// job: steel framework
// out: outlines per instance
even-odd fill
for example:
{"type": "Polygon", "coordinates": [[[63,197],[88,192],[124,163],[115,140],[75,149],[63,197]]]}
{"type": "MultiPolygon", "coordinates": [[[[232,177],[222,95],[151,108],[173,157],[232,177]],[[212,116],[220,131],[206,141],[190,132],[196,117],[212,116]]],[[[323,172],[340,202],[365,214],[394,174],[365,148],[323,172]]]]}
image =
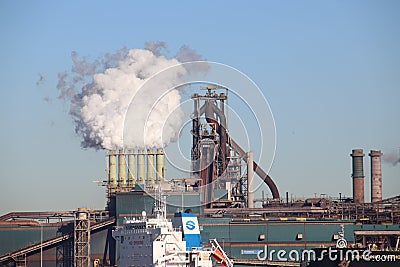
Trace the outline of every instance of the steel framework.
{"type": "Polygon", "coordinates": [[[75,213],[74,224],[74,267],[90,267],[90,213],[88,209],[81,208],[75,213]]]}

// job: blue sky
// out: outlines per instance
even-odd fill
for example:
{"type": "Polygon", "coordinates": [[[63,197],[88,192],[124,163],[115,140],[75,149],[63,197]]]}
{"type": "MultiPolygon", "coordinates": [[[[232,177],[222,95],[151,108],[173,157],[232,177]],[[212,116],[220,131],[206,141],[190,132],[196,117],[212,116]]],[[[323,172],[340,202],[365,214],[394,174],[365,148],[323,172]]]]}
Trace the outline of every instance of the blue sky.
{"type": "MultiPolygon", "coordinates": [[[[1,1],[0,6],[0,57],[2,61],[0,68],[0,121],[1,125],[0,142],[2,153],[0,160],[0,213],[18,210],[70,210],[82,206],[102,209],[105,203],[105,191],[91,181],[104,178],[105,160],[103,151],[83,150],[67,112],[68,107],[57,99],[57,74],[71,68],[71,52],[76,51],[80,55],[95,58],[104,53],[113,52],[121,48],[142,48],[147,41],[165,41],[172,56],[185,43],[209,60],[233,66],[248,75],[262,90],[268,100],[275,118],[277,137],[277,149],[274,163],[270,172],[282,194],[287,191],[297,197],[310,196],[319,193],[351,195],[351,148],[362,148],[367,152],[372,149],[381,149],[384,153],[397,151],[400,146],[400,49],[400,3],[396,1],[256,1],[201,1],[194,2],[172,1],[147,2],[143,1],[1,1]],[[45,78],[38,85],[39,73],[45,78]]],[[[397,195],[400,188],[400,165],[383,164],[383,185],[384,197],[397,195]]],[[[366,199],[369,199],[369,158],[365,157],[365,178],[366,199]]]]}

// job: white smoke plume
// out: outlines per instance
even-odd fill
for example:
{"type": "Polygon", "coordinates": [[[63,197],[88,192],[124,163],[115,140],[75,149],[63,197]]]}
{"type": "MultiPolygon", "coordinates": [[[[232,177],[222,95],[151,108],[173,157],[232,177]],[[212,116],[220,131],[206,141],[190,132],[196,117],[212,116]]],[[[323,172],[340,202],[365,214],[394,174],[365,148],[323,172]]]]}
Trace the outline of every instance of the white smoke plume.
{"type": "Polygon", "coordinates": [[[186,45],[182,45],[176,55],[177,60],[181,62],[200,61],[204,60],[202,56],[188,46],[186,45]]]}
{"type": "Polygon", "coordinates": [[[150,51],[156,56],[161,56],[163,51],[167,49],[167,47],[166,42],[162,41],[159,41],[155,42],[146,42],[145,45],[145,49],[150,51]]]}
{"type": "Polygon", "coordinates": [[[387,163],[392,164],[394,166],[398,163],[400,163],[400,151],[399,153],[393,152],[388,152],[390,153],[385,153],[382,157],[383,161],[387,163]]]}
{"type": "Polygon", "coordinates": [[[167,91],[170,84],[174,84],[188,71],[183,67],[174,67],[172,72],[167,74],[164,80],[160,81],[145,92],[141,92],[140,88],[155,74],[169,67],[179,64],[177,59],[169,59],[161,55],[161,51],[167,47],[163,41],[156,43],[146,43],[147,50],[137,49],[128,50],[122,49],[113,54],[107,54],[100,59],[90,61],[87,57],[80,58],[76,52],[72,53],[73,66],[71,71],[60,73],[57,87],[60,91],[59,97],[65,100],[69,105],[71,115],[75,123],[75,130],[82,138],[81,145],[85,148],[108,149],[156,147],[163,147],[177,138],[182,123],[183,113],[179,108],[180,102],[180,95],[176,89],[167,91]],[[127,115],[130,119],[128,125],[124,122],[127,115]],[[133,98],[135,106],[129,106],[133,98]],[[124,136],[124,127],[128,135],[124,136]]]}
{"type": "MultiPolygon", "coordinates": [[[[200,61],[207,61],[203,57],[194,50],[188,46],[186,45],[182,45],[184,46],[181,46],[175,57],[178,61],[183,63],[187,62],[200,61]]],[[[194,67],[192,64],[191,68],[189,65],[185,66],[186,70],[189,72],[207,72],[209,69],[209,65],[206,63],[202,64],[196,64],[194,67]]]]}

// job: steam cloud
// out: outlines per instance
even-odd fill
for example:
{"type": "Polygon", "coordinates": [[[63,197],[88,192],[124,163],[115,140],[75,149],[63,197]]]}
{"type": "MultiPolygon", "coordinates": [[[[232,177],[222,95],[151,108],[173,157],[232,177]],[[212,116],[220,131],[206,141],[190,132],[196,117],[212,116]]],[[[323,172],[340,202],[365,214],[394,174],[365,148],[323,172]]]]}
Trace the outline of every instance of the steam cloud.
{"type": "Polygon", "coordinates": [[[382,158],[384,162],[392,164],[394,166],[398,163],[400,163],[400,155],[399,153],[391,152],[389,153],[385,153],[382,157],[382,158]]]}
{"type": "Polygon", "coordinates": [[[72,52],[73,66],[71,70],[60,74],[57,87],[60,91],[59,97],[69,103],[69,113],[74,120],[76,133],[82,137],[81,145],[85,148],[107,149],[157,147],[162,147],[177,139],[182,122],[183,114],[179,107],[180,103],[179,91],[175,89],[167,91],[170,84],[179,80],[188,71],[182,66],[176,67],[156,86],[145,92],[140,92],[140,88],[148,81],[151,76],[167,68],[186,61],[201,60],[201,56],[187,46],[183,46],[174,58],[167,58],[160,53],[167,48],[165,42],[145,43],[146,49],[122,49],[113,54],[106,54],[100,59],[90,60],[86,57],[80,58],[76,52],[72,52]],[[134,120],[128,127],[130,135],[123,140],[125,118],[128,112],[133,112],[138,115],[133,116],[134,120]],[[133,98],[137,98],[134,107],[129,107],[133,98]]]}

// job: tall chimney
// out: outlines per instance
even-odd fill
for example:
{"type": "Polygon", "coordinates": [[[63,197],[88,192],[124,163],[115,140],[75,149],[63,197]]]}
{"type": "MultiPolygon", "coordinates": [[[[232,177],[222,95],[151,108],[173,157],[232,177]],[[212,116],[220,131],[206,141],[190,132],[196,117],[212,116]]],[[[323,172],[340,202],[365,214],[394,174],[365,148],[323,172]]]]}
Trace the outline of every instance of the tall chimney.
{"type": "Polygon", "coordinates": [[[154,186],[155,174],[154,156],[154,151],[150,149],[148,149],[147,152],[147,185],[152,186],[154,186]]]}
{"type": "Polygon", "coordinates": [[[137,180],[138,184],[144,185],[145,183],[145,152],[144,150],[140,150],[138,151],[137,162],[137,180]]]}
{"type": "Polygon", "coordinates": [[[354,149],[350,155],[352,158],[352,167],[353,171],[352,175],[353,181],[353,195],[354,203],[358,204],[363,203],[364,203],[364,179],[363,162],[363,158],[365,155],[362,149],[354,149]]]}
{"type": "Polygon", "coordinates": [[[129,150],[128,153],[129,153],[128,158],[128,186],[129,188],[133,188],[135,187],[136,179],[136,157],[135,150],[129,150]]]}
{"type": "Polygon", "coordinates": [[[115,189],[117,186],[117,168],[116,163],[117,165],[116,151],[114,150],[110,150],[109,153],[109,184],[111,188],[115,189]]]}
{"type": "Polygon", "coordinates": [[[118,186],[121,187],[126,187],[126,162],[125,151],[122,149],[120,149],[119,152],[118,163],[119,161],[118,174],[118,186]]]}
{"type": "Polygon", "coordinates": [[[157,148],[156,163],[156,175],[157,183],[161,183],[164,182],[165,161],[165,157],[163,149],[159,148],[158,150],[157,148]]]}
{"type": "Polygon", "coordinates": [[[247,196],[247,207],[250,208],[254,208],[254,188],[253,184],[254,178],[253,159],[253,153],[254,152],[250,151],[247,156],[247,196]]]}
{"type": "Polygon", "coordinates": [[[371,202],[375,202],[383,200],[382,199],[382,177],[381,160],[381,156],[383,155],[380,150],[371,150],[369,154],[369,155],[371,159],[371,202]]]}

